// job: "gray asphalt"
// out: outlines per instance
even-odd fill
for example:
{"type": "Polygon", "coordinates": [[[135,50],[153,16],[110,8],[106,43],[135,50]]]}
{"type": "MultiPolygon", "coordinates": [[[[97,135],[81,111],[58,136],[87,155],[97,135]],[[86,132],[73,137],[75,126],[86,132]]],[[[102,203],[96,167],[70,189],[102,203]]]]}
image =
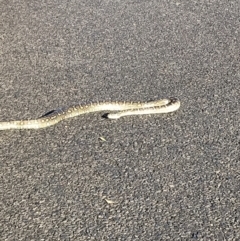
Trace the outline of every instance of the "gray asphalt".
{"type": "Polygon", "coordinates": [[[240,135],[239,131],[240,61],[240,6],[238,1],[129,1],[125,0],[119,1],[0,1],[0,121],[38,117],[54,109],[79,103],[84,104],[100,101],[149,101],[172,96],[180,98],[181,107],[177,112],[169,114],[125,117],[114,122],[102,118],[103,113],[95,113],[68,120],[46,129],[36,130],[13,130],[0,132],[0,240],[240,240],[240,135]]]}

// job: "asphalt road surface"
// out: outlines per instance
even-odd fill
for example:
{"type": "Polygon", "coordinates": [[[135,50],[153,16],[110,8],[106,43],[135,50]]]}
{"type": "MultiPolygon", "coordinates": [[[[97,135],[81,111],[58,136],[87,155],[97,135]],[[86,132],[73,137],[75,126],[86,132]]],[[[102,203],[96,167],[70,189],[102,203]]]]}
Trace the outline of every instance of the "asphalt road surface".
{"type": "Polygon", "coordinates": [[[240,106],[240,1],[186,1],[141,1],[116,0],[90,1],[20,1],[2,0],[0,4],[0,121],[36,118],[52,110],[75,104],[87,104],[100,101],[150,101],[172,96],[180,99],[181,107],[177,112],[158,115],[132,116],[110,121],[101,117],[105,112],[88,114],[67,120],[49,128],[37,130],[14,130],[0,131],[0,240],[186,240],[240,240],[240,106]]]}

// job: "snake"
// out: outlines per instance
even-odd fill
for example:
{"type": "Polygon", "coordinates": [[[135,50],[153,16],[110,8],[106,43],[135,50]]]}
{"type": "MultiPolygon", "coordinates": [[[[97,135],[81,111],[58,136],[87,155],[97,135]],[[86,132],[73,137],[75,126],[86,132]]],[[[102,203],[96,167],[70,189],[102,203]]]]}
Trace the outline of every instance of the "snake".
{"type": "Polygon", "coordinates": [[[167,113],[175,111],[180,108],[180,101],[176,98],[173,97],[169,98],[147,102],[105,102],[95,103],[87,105],[77,105],[71,106],[67,108],[61,108],[51,111],[44,115],[36,119],[24,120],[18,120],[12,121],[0,122],[0,130],[19,129],[36,129],[45,128],[56,124],[63,120],[74,117],[84,114],[101,111],[114,111],[117,113],[108,113],[104,115],[107,119],[118,119],[125,116],[134,115],[154,114],[163,113],[167,113]]]}

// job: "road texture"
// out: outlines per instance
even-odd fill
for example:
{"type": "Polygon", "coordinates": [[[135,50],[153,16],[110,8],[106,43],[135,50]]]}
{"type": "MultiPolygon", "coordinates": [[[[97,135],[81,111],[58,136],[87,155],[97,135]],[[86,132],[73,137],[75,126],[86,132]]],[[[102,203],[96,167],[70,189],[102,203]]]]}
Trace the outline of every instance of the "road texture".
{"type": "Polygon", "coordinates": [[[103,113],[94,113],[67,120],[49,128],[38,130],[16,130],[0,131],[0,240],[179,240],[240,240],[240,135],[239,131],[240,117],[240,8],[239,1],[220,1],[216,0],[182,1],[105,0],[101,1],[80,0],[36,1],[2,0],[0,4],[0,120],[28,119],[38,117],[54,109],[75,104],[85,104],[101,101],[147,101],[173,96],[181,99],[181,107],[176,113],[126,117],[112,121],[102,118],[103,113]]]}

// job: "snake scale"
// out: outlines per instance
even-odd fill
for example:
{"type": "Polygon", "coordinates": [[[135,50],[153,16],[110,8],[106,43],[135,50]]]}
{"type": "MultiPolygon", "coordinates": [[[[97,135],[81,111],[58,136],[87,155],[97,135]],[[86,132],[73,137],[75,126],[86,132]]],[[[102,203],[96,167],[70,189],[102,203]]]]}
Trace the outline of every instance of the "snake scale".
{"type": "Polygon", "coordinates": [[[167,113],[175,111],[180,108],[180,101],[176,98],[168,98],[170,99],[165,99],[154,101],[147,102],[143,103],[123,102],[105,102],[87,105],[83,106],[79,105],[72,106],[68,108],[64,109],[60,109],[54,110],[39,118],[31,120],[8,121],[4,122],[0,122],[0,130],[17,129],[36,129],[45,128],[54,125],[63,120],[85,114],[93,112],[102,111],[120,111],[116,113],[110,113],[105,116],[109,119],[117,119],[124,116],[133,115],[153,114],[162,113],[167,113]]]}

